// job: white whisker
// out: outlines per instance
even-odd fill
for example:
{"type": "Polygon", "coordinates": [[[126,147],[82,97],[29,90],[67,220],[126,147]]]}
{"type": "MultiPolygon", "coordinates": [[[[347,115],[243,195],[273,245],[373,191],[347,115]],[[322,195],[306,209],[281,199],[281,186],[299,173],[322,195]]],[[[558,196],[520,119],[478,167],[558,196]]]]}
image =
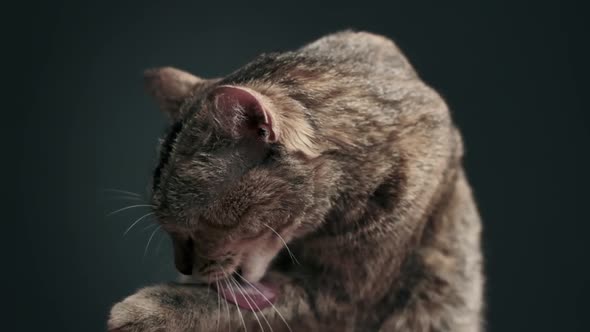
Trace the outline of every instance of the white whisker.
{"type": "MultiPolygon", "coordinates": [[[[161,248],[161,245],[164,238],[165,240],[165,235],[161,236],[160,235],[156,248],[156,256],[160,254],[159,253],[161,248]]],[[[162,234],[161,232],[160,234],[162,234]]]]}
{"type": "Polygon", "coordinates": [[[217,296],[218,308],[218,315],[216,325],[216,332],[218,332],[221,318],[221,301],[219,291],[219,284],[218,280],[215,280],[216,284],[216,288],[218,291],[216,292],[217,296]]]}
{"type": "Polygon", "coordinates": [[[111,192],[125,194],[132,196],[134,196],[139,198],[142,196],[139,194],[134,192],[123,190],[111,188],[106,188],[108,189],[104,189],[104,191],[109,192],[111,192]]]}
{"type": "Polygon", "coordinates": [[[145,248],[144,253],[144,259],[145,257],[151,241],[156,232],[161,229],[161,226],[158,226],[152,233],[145,248]]]}
{"type": "MultiPolygon", "coordinates": [[[[250,303],[248,299],[249,297],[252,302],[257,308],[260,312],[260,308],[256,305],[256,303],[247,293],[242,286],[239,285],[239,284],[233,276],[230,276],[230,279],[236,286],[238,290],[242,295],[250,308],[255,317],[256,321],[257,319],[258,324],[263,332],[265,331],[260,321],[256,312],[250,303]]],[[[261,314],[265,320],[267,319],[261,314]]],[[[268,321],[266,321],[267,323],[268,325],[268,321]]],[[[272,332],[272,328],[271,326],[271,330],[272,332]]]]}
{"type": "Polygon", "coordinates": [[[296,264],[301,265],[292,252],[288,246],[286,242],[282,236],[275,230],[270,226],[268,224],[264,224],[264,225],[276,234],[282,242],[287,250],[290,257],[293,262],[294,263],[298,263],[296,264]]]}
{"type": "Polygon", "coordinates": [[[207,278],[208,279],[207,282],[208,287],[207,290],[206,297],[208,298],[210,293],[211,287],[211,280],[209,275],[207,278]]]}
{"type": "Polygon", "coordinates": [[[268,302],[275,311],[279,316],[290,332],[292,332],[292,331],[289,324],[288,324],[286,320],[283,316],[269,299],[259,290],[251,283],[241,275],[238,273],[235,274],[239,276],[239,277],[251,286],[257,292],[263,297],[266,302],[268,302]]]}
{"type": "MultiPolygon", "coordinates": [[[[231,316],[229,308],[229,304],[227,300],[226,301],[225,297],[223,302],[224,302],[227,313],[228,319],[228,331],[231,331],[231,316]]],[[[218,288],[218,292],[221,291],[219,286],[218,288]]]]}
{"type": "Polygon", "coordinates": [[[127,229],[124,233],[123,236],[124,236],[137,224],[142,220],[149,216],[154,214],[154,212],[150,212],[146,214],[135,220],[127,229]]]}
{"type": "MultiPolygon", "coordinates": [[[[258,306],[254,300],[251,295],[247,294],[247,292],[243,293],[253,302],[254,306],[255,306],[270,329],[271,332],[274,332],[272,326],[268,320],[265,316],[264,313],[260,312],[262,311],[260,307],[258,306]]],[[[242,289],[244,289],[242,285],[242,289]]],[[[237,279],[236,282],[237,284],[237,279]]],[[[235,281],[235,278],[234,279],[235,281]]],[[[239,286],[239,283],[238,284],[239,286]]]]}
{"type": "Polygon", "coordinates": [[[159,224],[157,223],[153,223],[151,224],[146,226],[141,230],[142,232],[150,229],[157,226],[159,224]]]}
{"type": "Polygon", "coordinates": [[[226,281],[226,285],[227,285],[229,289],[232,294],[233,299],[234,298],[236,309],[239,315],[241,320],[244,327],[245,332],[247,332],[247,329],[245,321],[238,305],[237,304],[238,301],[237,300],[236,294],[233,289],[233,288],[230,283],[227,279],[223,279],[226,281]]]}
{"type": "Polygon", "coordinates": [[[156,206],[149,204],[136,204],[138,205],[133,205],[122,208],[114,211],[108,214],[108,216],[114,215],[115,214],[132,208],[143,207],[150,207],[154,208],[156,206]]]}
{"type": "Polygon", "coordinates": [[[142,198],[138,197],[120,196],[115,196],[111,197],[108,197],[108,199],[115,200],[129,200],[141,202],[145,202],[142,198]]]}

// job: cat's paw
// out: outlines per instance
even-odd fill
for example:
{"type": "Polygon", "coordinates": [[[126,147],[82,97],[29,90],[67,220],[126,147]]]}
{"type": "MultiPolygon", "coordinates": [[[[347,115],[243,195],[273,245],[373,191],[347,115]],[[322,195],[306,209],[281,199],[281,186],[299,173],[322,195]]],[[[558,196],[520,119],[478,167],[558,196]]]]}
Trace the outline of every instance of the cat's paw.
{"type": "Polygon", "coordinates": [[[109,319],[107,324],[109,332],[159,332],[170,331],[169,326],[171,318],[169,310],[164,307],[159,299],[155,296],[157,287],[149,287],[141,290],[135,294],[128,297],[121,302],[115,304],[111,310],[109,319]]]}
{"type": "Polygon", "coordinates": [[[211,330],[212,317],[218,317],[218,297],[214,292],[205,287],[173,284],[166,284],[144,288],[113,306],[107,325],[110,332],[169,332],[202,331],[211,330]]]}

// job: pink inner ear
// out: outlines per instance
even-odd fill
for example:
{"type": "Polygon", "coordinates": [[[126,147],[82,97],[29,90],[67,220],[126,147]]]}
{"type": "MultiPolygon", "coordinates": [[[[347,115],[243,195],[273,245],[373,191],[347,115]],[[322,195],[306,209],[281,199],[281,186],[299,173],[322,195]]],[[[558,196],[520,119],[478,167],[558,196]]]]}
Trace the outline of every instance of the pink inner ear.
{"type": "Polygon", "coordinates": [[[260,136],[261,129],[266,131],[266,136],[262,138],[268,142],[276,142],[276,136],[273,127],[272,119],[270,115],[264,108],[260,100],[252,93],[245,89],[229,86],[221,86],[213,91],[216,101],[216,105],[218,109],[231,120],[230,123],[234,125],[236,117],[241,115],[246,117],[243,121],[238,123],[239,129],[241,135],[256,136],[260,136]],[[243,115],[238,113],[243,111],[243,115]]]}

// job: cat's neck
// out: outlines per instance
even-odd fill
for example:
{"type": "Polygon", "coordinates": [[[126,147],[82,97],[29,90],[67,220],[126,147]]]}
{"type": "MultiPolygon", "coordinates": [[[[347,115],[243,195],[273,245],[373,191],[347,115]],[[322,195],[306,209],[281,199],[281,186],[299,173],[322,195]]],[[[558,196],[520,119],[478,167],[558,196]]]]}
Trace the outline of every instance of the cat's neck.
{"type": "Polygon", "coordinates": [[[314,235],[293,244],[292,248],[301,265],[291,266],[292,272],[311,287],[331,287],[347,301],[374,308],[370,317],[358,317],[359,327],[374,330],[379,326],[407,324],[407,330],[421,330],[416,324],[426,323],[429,317],[439,322],[451,320],[458,316],[464,316],[466,324],[473,327],[479,324],[482,294],[481,257],[479,243],[481,227],[478,213],[462,169],[458,168],[446,177],[448,181],[437,194],[423,227],[408,245],[401,249],[395,245],[395,234],[369,229],[359,233],[362,228],[354,229],[358,233],[342,233],[336,234],[325,232],[314,235]]]}

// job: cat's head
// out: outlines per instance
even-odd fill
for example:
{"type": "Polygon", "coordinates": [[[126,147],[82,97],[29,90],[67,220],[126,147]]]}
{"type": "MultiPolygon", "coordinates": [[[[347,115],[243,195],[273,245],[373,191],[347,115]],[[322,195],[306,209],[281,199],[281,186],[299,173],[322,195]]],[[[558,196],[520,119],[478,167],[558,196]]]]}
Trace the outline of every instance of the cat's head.
{"type": "Polygon", "coordinates": [[[257,84],[233,84],[220,80],[204,80],[183,71],[171,68],[162,68],[146,71],[146,87],[171,120],[171,126],[160,147],[160,160],[154,173],[152,201],[156,215],[162,227],[173,239],[176,268],[184,274],[191,274],[200,281],[210,282],[238,271],[249,281],[258,281],[264,274],[271,260],[298,231],[305,212],[313,203],[315,174],[313,142],[313,132],[294,103],[277,91],[257,84]]]}

